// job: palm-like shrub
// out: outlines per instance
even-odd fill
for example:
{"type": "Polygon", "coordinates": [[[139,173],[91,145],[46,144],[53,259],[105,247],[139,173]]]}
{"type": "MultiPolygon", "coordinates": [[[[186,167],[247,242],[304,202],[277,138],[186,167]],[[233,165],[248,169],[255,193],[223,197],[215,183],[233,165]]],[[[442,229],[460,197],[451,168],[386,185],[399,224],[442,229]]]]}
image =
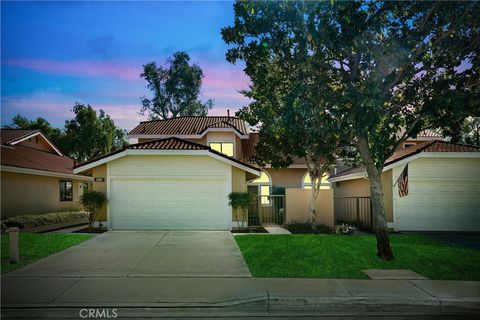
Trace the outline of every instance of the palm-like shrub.
{"type": "Polygon", "coordinates": [[[245,223],[247,220],[247,216],[248,208],[250,203],[251,195],[247,192],[231,192],[228,196],[229,202],[229,206],[231,206],[234,212],[234,216],[237,223],[238,228],[241,229],[239,215],[242,219],[245,223]]]}

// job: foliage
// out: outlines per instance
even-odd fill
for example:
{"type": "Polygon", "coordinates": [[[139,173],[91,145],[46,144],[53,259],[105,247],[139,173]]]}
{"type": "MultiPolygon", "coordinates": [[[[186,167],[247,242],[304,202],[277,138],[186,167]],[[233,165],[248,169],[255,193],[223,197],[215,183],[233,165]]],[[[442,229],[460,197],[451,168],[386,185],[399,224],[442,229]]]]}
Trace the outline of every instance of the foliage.
{"type": "Polygon", "coordinates": [[[85,161],[95,157],[103,155],[121,148],[126,145],[126,132],[115,126],[114,121],[101,109],[98,114],[90,105],[84,105],[77,102],[72,110],[76,116],[73,119],[66,121],[63,129],[55,128],[46,120],[42,118],[38,118],[32,121],[20,115],[14,117],[12,123],[8,128],[29,129],[40,130],[66,155],[80,161],[85,161]]]}
{"type": "Polygon", "coordinates": [[[375,237],[370,235],[364,236],[347,236],[327,234],[309,235],[276,235],[236,236],[235,239],[251,272],[254,277],[316,278],[326,278],[365,279],[369,278],[361,271],[365,269],[410,269],[432,280],[480,280],[480,255],[478,250],[466,248],[434,240],[427,236],[419,235],[391,235],[391,242],[396,254],[395,260],[389,261],[381,260],[375,256],[375,237]]]}
{"type": "Polygon", "coordinates": [[[21,215],[10,217],[1,221],[7,228],[14,227],[18,227],[22,229],[54,224],[71,222],[88,218],[88,212],[57,212],[53,213],[38,214],[26,215],[21,215]]]}
{"type": "Polygon", "coordinates": [[[203,73],[201,68],[197,64],[189,65],[190,58],[188,54],[184,52],[175,52],[172,58],[168,58],[166,66],[157,66],[155,62],[151,62],[143,66],[144,70],[141,76],[148,82],[147,86],[153,93],[153,98],[142,97],[142,104],[141,115],[147,113],[151,119],[162,119],[173,118],[185,115],[206,115],[213,105],[212,99],[203,104],[198,98],[202,83],[203,73]]]}
{"type": "MultiPolygon", "coordinates": [[[[381,174],[385,160],[402,145],[403,141],[425,129],[452,126],[480,110],[478,105],[480,89],[478,44],[480,37],[479,2],[424,2],[408,1],[382,2],[360,1],[353,2],[237,1],[234,6],[235,16],[234,26],[222,29],[223,39],[233,47],[226,53],[229,61],[244,60],[246,64],[245,72],[252,78],[252,90],[244,93],[255,100],[242,113],[249,121],[264,120],[272,132],[265,138],[260,137],[260,150],[270,148],[277,142],[282,147],[287,135],[286,128],[293,130],[294,141],[301,145],[317,145],[309,139],[323,137],[323,133],[295,136],[298,121],[309,123],[308,127],[321,127],[327,123],[328,131],[339,132],[346,150],[357,152],[366,168],[370,180],[374,225],[377,236],[377,254],[385,259],[392,259],[393,255],[389,242],[383,202],[381,174]]],[[[333,146],[330,139],[323,145],[333,146]]]]}
{"type": "Polygon", "coordinates": [[[9,246],[9,234],[1,235],[1,258],[2,262],[1,267],[1,274],[20,268],[37,260],[48,256],[72,246],[80,243],[91,238],[90,235],[71,234],[51,233],[29,233],[21,232],[19,235],[19,244],[20,262],[13,264],[8,264],[9,246]]]}
{"type": "Polygon", "coordinates": [[[472,145],[480,146],[480,117],[470,117],[465,119],[464,123],[459,127],[459,134],[460,138],[459,139],[461,143],[472,145]]]}
{"type": "Polygon", "coordinates": [[[331,228],[323,224],[318,224],[314,227],[312,227],[312,221],[310,220],[305,221],[301,222],[301,221],[292,220],[284,226],[289,231],[294,234],[310,234],[327,233],[331,233],[331,228]]]}
{"type": "Polygon", "coordinates": [[[331,231],[335,234],[340,235],[353,235],[357,229],[356,228],[355,226],[349,224],[343,223],[339,224],[334,225],[333,231],[331,231]]]}
{"type": "Polygon", "coordinates": [[[101,208],[102,208],[107,201],[106,196],[102,192],[96,191],[87,191],[81,196],[80,201],[86,210],[87,209],[89,213],[89,230],[92,231],[93,229],[93,224],[96,220],[101,208]]]}
{"type": "Polygon", "coordinates": [[[247,222],[247,214],[249,205],[251,201],[251,195],[247,192],[232,192],[228,194],[229,203],[227,204],[232,207],[237,225],[239,229],[241,228],[240,221],[240,217],[243,224],[247,222]]]}
{"type": "Polygon", "coordinates": [[[98,114],[90,105],[76,103],[72,110],[76,116],[72,119],[65,122],[65,139],[70,141],[66,150],[67,154],[80,161],[85,161],[109,153],[114,150],[122,148],[126,143],[125,137],[126,132],[116,127],[113,120],[101,108],[98,114]]]}
{"type": "Polygon", "coordinates": [[[5,127],[6,128],[13,128],[29,130],[39,130],[60,149],[63,149],[65,142],[64,135],[61,129],[52,127],[52,126],[45,118],[39,117],[34,120],[30,120],[23,116],[18,114],[12,118],[12,124],[5,127]]]}

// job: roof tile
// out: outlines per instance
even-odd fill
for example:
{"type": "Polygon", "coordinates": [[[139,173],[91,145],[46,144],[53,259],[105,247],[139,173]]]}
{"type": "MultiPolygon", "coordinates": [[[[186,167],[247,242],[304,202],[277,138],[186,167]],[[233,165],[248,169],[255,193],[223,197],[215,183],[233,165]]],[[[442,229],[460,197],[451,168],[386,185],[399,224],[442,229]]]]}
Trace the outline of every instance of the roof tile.
{"type": "Polygon", "coordinates": [[[129,132],[132,135],[199,135],[209,128],[232,128],[242,135],[248,135],[248,130],[245,122],[237,117],[215,116],[183,116],[164,120],[155,120],[142,122],[129,132]]]}

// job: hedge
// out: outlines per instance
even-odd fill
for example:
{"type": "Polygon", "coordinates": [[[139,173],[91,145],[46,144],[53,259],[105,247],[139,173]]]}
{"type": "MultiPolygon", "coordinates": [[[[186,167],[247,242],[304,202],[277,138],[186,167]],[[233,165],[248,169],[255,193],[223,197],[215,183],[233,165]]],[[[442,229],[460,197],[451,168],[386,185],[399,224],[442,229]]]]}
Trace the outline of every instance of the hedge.
{"type": "Polygon", "coordinates": [[[61,212],[41,214],[31,215],[22,215],[11,217],[1,221],[2,225],[8,228],[11,227],[19,227],[20,229],[31,228],[41,226],[61,223],[65,223],[78,220],[88,219],[88,212],[82,212],[61,212]]]}

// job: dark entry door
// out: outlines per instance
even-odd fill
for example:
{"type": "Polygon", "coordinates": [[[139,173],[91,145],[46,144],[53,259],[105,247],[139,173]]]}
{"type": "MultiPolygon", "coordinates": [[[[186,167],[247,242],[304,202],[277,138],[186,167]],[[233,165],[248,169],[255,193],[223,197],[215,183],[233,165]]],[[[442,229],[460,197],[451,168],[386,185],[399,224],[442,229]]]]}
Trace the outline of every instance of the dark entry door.
{"type": "Polygon", "coordinates": [[[259,224],[258,206],[258,186],[248,186],[248,191],[251,197],[251,199],[248,212],[248,225],[251,226],[258,226],[260,223],[259,224]]]}

